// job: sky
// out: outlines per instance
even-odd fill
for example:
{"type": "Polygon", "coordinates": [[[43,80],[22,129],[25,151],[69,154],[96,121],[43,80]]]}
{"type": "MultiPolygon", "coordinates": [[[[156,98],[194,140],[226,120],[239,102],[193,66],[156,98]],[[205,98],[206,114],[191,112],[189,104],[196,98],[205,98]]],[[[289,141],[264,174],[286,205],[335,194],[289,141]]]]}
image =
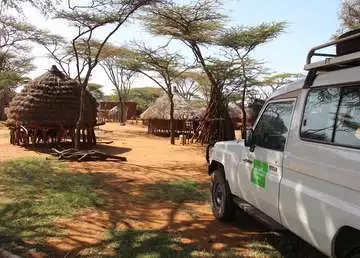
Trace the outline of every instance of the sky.
{"type": "MultiPolygon", "coordinates": [[[[229,26],[247,26],[259,24],[264,22],[279,21],[286,21],[288,25],[284,33],[274,40],[261,46],[253,52],[253,57],[258,59],[264,62],[266,67],[275,73],[285,72],[298,73],[304,72],[303,69],[307,53],[311,47],[327,42],[340,26],[338,16],[341,0],[226,0],[222,11],[229,16],[229,26]]],[[[146,32],[144,28],[138,22],[131,20],[115,34],[111,38],[110,42],[117,45],[124,45],[131,46],[132,41],[142,41],[149,45],[154,46],[164,44],[167,40],[163,38],[153,36],[146,32]]],[[[75,31],[65,21],[59,20],[53,20],[44,17],[36,10],[30,7],[27,7],[26,15],[27,21],[41,28],[49,30],[70,40],[75,31]]],[[[46,57],[46,52],[42,47],[36,46],[32,49],[32,53],[35,57],[34,64],[37,68],[28,75],[32,78],[35,78],[48,70],[54,62],[46,57]]],[[[90,81],[104,85],[103,89],[106,94],[110,94],[113,87],[100,66],[93,71],[93,73],[90,81]]],[[[172,50],[182,53],[189,62],[193,61],[193,55],[181,42],[172,42],[171,46],[172,50]]],[[[148,78],[140,77],[134,81],[134,87],[156,86],[148,78]]],[[[109,28],[105,28],[96,34],[99,38],[105,35],[109,28]]]]}

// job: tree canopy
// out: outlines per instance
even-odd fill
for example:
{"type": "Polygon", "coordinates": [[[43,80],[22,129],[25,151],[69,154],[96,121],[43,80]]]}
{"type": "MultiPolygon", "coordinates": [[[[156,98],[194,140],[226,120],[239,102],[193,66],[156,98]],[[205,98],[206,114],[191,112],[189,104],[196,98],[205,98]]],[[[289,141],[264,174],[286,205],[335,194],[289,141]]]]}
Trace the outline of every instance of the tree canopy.
{"type": "Polygon", "coordinates": [[[342,29],[343,30],[349,30],[356,29],[360,28],[360,0],[345,0],[341,2],[341,7],[339,16],[341,21],[342,29]]]}

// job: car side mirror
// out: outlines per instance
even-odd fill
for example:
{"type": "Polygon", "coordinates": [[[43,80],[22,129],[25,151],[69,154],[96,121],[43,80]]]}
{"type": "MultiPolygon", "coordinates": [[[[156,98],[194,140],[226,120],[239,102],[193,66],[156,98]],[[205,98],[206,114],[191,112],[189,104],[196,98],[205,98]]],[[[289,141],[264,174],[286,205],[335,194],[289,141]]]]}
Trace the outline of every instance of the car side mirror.
{"type": "Polygon", "coordinates": [[[255,144],[254,133],[253,129],[248,129],[246,132],[245,141],[245,145],[246,147],[250,147],[250,151],[253,152],[255,148],[255,144]]]}

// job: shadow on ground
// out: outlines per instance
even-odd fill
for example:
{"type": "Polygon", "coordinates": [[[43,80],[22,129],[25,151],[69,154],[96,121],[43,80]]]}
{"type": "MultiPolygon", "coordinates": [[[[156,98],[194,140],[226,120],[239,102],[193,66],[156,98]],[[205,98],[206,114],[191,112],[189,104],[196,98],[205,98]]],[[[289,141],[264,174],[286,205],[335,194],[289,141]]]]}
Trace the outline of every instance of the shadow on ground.
{"type": "MultiPolygon", "coordinates": [[[[43,144],[31,145],[24,148],[27,150],[37,152],[37,153],[48,154],[52,153],[52,148],[56,148],[58,150],[62,150],[66,149],[71,148],[73,147],[71,143],[62,143],[60,144],[43,144]]],[[[93,149],[101,151],[111,155],[120,155],[131,151],[132,149],[131,148],[123,147],[119,147],[111,145],[103,144],[98,144],[95,146],[91,147],[87,147],[83,146],[82,149],[93,149]]]]}
{"type": "MultiPolygon", "coordinates": [[[[54,210],[44,208],[41,213],[35,208],[24,210],[24,203],[7,204],[0,211],[0,245],[16,253],[30,255],[34,253],[49,257],[157,257],[161,258],[174,257],[323,257],[316,250],[289,232],[273,232],[254,218],[242,212],[238,212],[235,221],[227,224],[215,220],[209,213],[209,194],[207,181],[200,183],[192,180],[192,173],[198,173],[205,176],[204,169],[191,164],[168,166],[145,166],[123,163],[119,172],[106,172],[106,166],[112,167],[112,163],[104,163],[104,172],[91,173],[91,183],[87,184],[86,193],[92,188],[104,200],[103,204],[95,202],[94,209],[80,213],[70,219],[55,223],[52,219],[54,210]],[[49,237],[71,244],[70,250],[49,242],[49,237]],[[162,174],[166,171],[173,171],[167,180],[162,174]],[[173,177],[177,170],[180,177],[173,177]]],[[[46,192],[55,191],[56,196],[70,191],[78,196],[76,190],[72,190],[71,181],[75,182],[74,189],[84,180],[82,175],[77,175],[76,178],[66,180],[68,189],[64,192],[58,179],[52,177],[42,182],[46,185],[50,182],[50,186],[39,188],[46,192]],[[56,182],[56,187],[51,186],[56,182]]],[[[76,201],[64,195],[63,209],[69,203],[76,201]]],[[[30,190],[34,191],[39,182],[37,181],[30,190]]],[[[31,208],[35,201],[27,200],[31,208]]],[[[24,183],[19,175],[17,183],[24,183]]]]}
{"type": "MultiPolygon", "coordinates": [[[[226,224],[213,219],[205,209],[209,209],[208,183],[196,183],[190,180],[181,179],[148,183],[132,178],[121,178],[105,172],[95,173],[101,188],[106,202],[100,209],[107,214],[109,222],[104,240],[99,241],[95,244],[85,244],[81,243],[69,253],[69,257],[82,256],[92,257],[96,256],[105,257],[158,257],[162,258],[169,257],[325,257],[308,244],[298,238],[288,231],[278,232],[273,232],[266,226],[244,212],[239,211],[234,222],[226,224]]],[[[90,219],[84,222],[90,224],[97,222],[90,219]]],[[[78,230],[76,234],[82,234],[78,230]]]]}

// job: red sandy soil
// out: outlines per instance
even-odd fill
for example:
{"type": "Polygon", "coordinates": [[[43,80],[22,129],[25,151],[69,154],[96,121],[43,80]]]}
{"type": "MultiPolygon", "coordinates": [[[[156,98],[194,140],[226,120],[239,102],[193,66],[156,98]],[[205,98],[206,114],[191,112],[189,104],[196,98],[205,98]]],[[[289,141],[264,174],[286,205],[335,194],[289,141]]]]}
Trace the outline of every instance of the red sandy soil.
{"type": "MultiPolygon", "coordinates": [[[[93,174],[102,184],[101,193],[105,198],[105,204],[99,207],[84,211],[72,219],[64,219],[57,221],[58,225],[67,229],[67,234],[65,238],[51,238],[47,239],[48,246],[62,257],[66,254],[73,254],[97,244],[103,240],[108,228],[125,229],[145,229],[165,231],[180,237],[185,244],[198,244],[205,250],[217,250],[225,248],[235,248],[243,258],[248,252],[247,245],[256,240],[262,240],[264,234],[269,234],[267,228],[247,215],[240,215],[234,224],[225,224],[214,220],[208,203],[204,204],[192,203],[176,204],[169,202],[154,203],[141,201],[138,197],[143,188],[154,183],[175,180],[190,180],[208,184],[209,180],[204,155],[204,147],[194,144],[180,145],[177,140],[176,145],[170,145],[170,139],[148,135],[144,127],[137,125],[131,125],[121,126],[115,123],[111,123],[101,126],[101,130],[97,132],[100,141],[113,140],[110,145],[100,145],[99,149],[117,155],[121,155],[127,158],[128,162],[101,162],[67,163],[74,170],[93,174]]],[[[42,154],[19,147],[11,146],[8,142],[8,136],[4,137],[6,130],[0,130],[0,160],[6,160],[12,158],[42,154]]]]}

